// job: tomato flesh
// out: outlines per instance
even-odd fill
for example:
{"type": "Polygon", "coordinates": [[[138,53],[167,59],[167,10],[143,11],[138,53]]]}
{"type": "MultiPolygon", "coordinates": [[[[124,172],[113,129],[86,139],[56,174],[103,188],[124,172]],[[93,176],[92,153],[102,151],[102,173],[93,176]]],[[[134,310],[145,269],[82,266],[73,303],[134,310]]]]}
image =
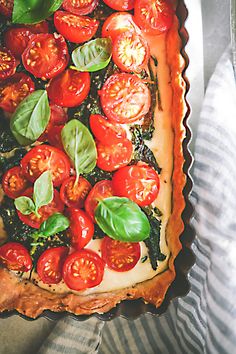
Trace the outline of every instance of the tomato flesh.
{"type": "Polygon", "coordinates": [[[61,132],[64,127],[64,125],[58,125],[60,126],[55,126],[49,130],[47,135],[48,139],[49,144],[61,150],[65,150],[64,149],[61,137],[61,132]]]}
{"type": "Polygon", "coordinates": [[[86,249],[86,250],[77,251],[73,253],[68,256],[64,263],[63,270],[63,279],[68,287],[73,290],[77,291],[86,289],[94,287],[100,284],[103,278],[104,272],[104,263],[100,256],[94,252],[86,249]]]}
{"type": "Polygon", "coordinates": [[[110,238],[110,237],[106,236],[102,242],[101,250],[102,254],[102,258],[105,262],[109,268],[115,271],[122,272],[128,271],[134,268],[140,258],[141,252],[140,245],[139,243],[123,242],[116,240],[110,238]]]}
{"type": "Polygon", "coordinates": [[[25,155],[21,161],[21,165],[24,176],[31,182],[35,182],[35,181],[42,173],[46,171],[50,171],[52,175],[52,179],[54,187],[60,186],[65,179],[69,177],[70,171],[70,162],[66,154],[60,150],[54,147],[46,145],[40,145],[33,148],[25,155]]]}
{"type": "Polygon", "coordinates": [[[0,80],[4,80],[10,77],[15,73],[16,69],[16,62],[15,58],[12,54],[7,48],[1,47],[0,48],[0,80]]]}
{"type": "Polygon", "coordinates": [[[133,9],[134,7],[135,0],[103,0],[106,5],[107,5],[113,9],[119,11],[128,11],[133,9]]]}
{"type": "Polygon", "coordinates": [[[44,33],[48,33],[49,31],[49,26],[47,21],[43,21],[36,24],[30,25],[29,24],[24,26],[29,29],[31,32],[31,33],[35,34],[44,33]]]}
{"type": "Polygon", "coordinates": [[[14,0],[0,0],[0,13],[7,17],[11,17],[13,9],[14,4],[14,0]]]}
{"type": "Polygon", "coordinates": [[[74,208],[69,208],[68,210],[70,222],[69,233],[70,238],[72,246],[77,250],[82,249],[89,243],[92,238],[94,234],[94,225],[90,217],[83,210],[74,208]]]}
{"type": "Polygon", "coordinates": [[[43,252],[39,258],[37,264],[37,272],[39,277],[42,281],[43,283],[48,284],[58,284],[62,279],[62,270],[63,264],[68,254],[69,250],[67,247],[60,247],[50,248],[43,252]]]}
{"type": "Polygon", "coordinates": [[[92,114],[90,117],[90,127],[93,133],[97,140],[99,140],[102,144],[107,145],[114,144],[118,143],[121,139],[127,138],[127,134],[125,130],[122,126],[122,125],[112,122],[111,122],[105,117],[98,114],[92,114]]]}
{"type": "MultiPolygon", "coordinates": [[[[48,135],[53,135],[54,128],[60,126],[58,127],[64,126],[64,124],[68,121],[68,117],[67,114],[63,108],[59,106],[52,104],[50,104],[50,119],[48,124],[47,127],[43,133],[38,139],[40,141],[47,141],[48,139],[48,135]]],[[[57,145],[54,146],[58,147],[57,145]]],[[[60,147],[62,146],[61,144],[60,147]]]]}
{"type": "Polygon", "coordinates": [[[24,246],[19,243],[13,242],[9,242],[0,247],[0,262],[4,265],[9,269],[15,271],[26,272],[31,270],[32,266],[32,260],[28,251],[24,246]]]}
{"type": "Polygon", "coordinates": [[[88,194],[92,188],[91,184],[84,178],[80,176],[78,181],[75,185],[76,177],[72,176],[65,180],[62,185],[60,189],[60,196],[62,200],[65,204],[66,206],[76,208],[83,208],[84,206],[85,198],[86,200],[88,194]]]}
{"type": "Polygon", "coordinates": [[[100,200],[102,200],[106,198],[112,197],[114,194],[112,186],[112,182],[108,180],[103,180],[101,181],[96,183],[88,195],[88,196],[85,202],[85,209],[88,214],[92,220],[94,222],[95,222],[95,218],[94,216],[95,210],[100,200]]]}
{"type": "Polygon", "coordinates": [[[68,69],[62,73],[55,78],[50,81],[47,89],[48,95],[51,101],[55,104],[65,107],[74,107],[80,105],[87,97],[89,93],[90,89],[90,76],[88,72],[80,72],[70,69],[68,69]]]}
{"type": "Polygon", "coordinates": [[[119,12],[111,15],[107,18],[103,25],[102,30],[102,37],[109,37],[114,41],[118,35],[127,31],[131,31],[133,32],[140,33],[141,32],[139,28],[135,23],[133,17],[130,13],[124,12],[119,12]]]}
{"type": "Polygon", "coordinates": [[[160,184],[159,177],[156,171],[151,167],[144,163],[140,162],[136,165],[128,166],[121,169],[114,174],[112,181],[112,186],[116,195],[122,197],[126,197],[130,199],[136,203],[140,206],[147,206],[151,204],[157,198],[160,188],[160,184]]]}
{"type": "Polygon", "coordinates": [[[32,34],[32,33],[28,28],[24,27],[19,27],[21,28],[11,28],[7,30],[4,36],[5,45],[17,59],[20,59],[23,52],[27,46],[29,41],[32,34]]]}
{"type": "Polygon", "coordinates": [[[22,55],[22,61],[25,68],[32,74],[36,77],[45,80],[49,79],[54,77],[60,73],[65,69],[67,65],[69,60],[69,56],[66,41],[60,34],[55,33],[53,34],[36,34],[32,35],[29,41],[27,46],[22,55]]]}
{"type": "Polygon", "coordinates": [[[24,177],[21,167],[17,166],[10,169],[3,175],[2,180],[2,187],[5,194],[10,198],[14,199],[18,197],[24,193],[24,192],[30,185],[29,181],[24,177]]]}
{"type": "Polygon", "coordinates": [[[98,4],[98,0],[64,0],[62,5],[63,9],[69,12],[79,15],[86,15],[90,13],[96,8],[98,4]]]}
{"type": "Polygon", "coordinates": [[[74,43],[83,43],[90,40],[94,36],[97,31],[100,22],[96,20],[89,17],[83,16],[78,15],[63,11],[57,11],[54,15],[54,24],[58,32],[64,36],[68,40],[74,43]]]}
{"type": "Polygon", "coordinates": [[[151,102],[151,96],[150,91],[147,86],[140,78],[135,75],[130,74],[126,73],[122,73],[118,74],[114,74],[110,76],[103,86],[101,91],[99,91],[101,102],[102,107],[107,117],[113,121],[120,123],[132,123],[138,121],[145,116],[148,112],[150,108],[151,102]]]}

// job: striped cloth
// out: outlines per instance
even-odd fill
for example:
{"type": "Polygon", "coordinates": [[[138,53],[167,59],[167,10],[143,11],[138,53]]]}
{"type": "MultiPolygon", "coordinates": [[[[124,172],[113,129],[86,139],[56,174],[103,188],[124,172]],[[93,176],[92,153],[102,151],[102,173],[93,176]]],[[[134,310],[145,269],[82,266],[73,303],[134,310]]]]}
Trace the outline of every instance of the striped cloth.
{"type": "Polygon", "coordinates": [[[195,149],[194,184],[192,199],[196,211],[193,221],[197,234],[193,247],[196,257],[196,262],[189,275],[191,290],[187,296],[174,301],[170,306],[166,314],[158,318],[151,315],[144,315],[133,321],[117,318],[110,322],[105,323],[95,318],[91,318],[84,322],[78,322],[68,317],[59,321],[40,349],[39,353],[43,354],[66,353],[133,354],[137,353],[148,354],[156,353],[187,354],[211,353],[230,354],[236,353],[236,194],[236,89],[233,72],[230,49],[222,57],[210,82],[207,90],[199,125],[195,149]]]}

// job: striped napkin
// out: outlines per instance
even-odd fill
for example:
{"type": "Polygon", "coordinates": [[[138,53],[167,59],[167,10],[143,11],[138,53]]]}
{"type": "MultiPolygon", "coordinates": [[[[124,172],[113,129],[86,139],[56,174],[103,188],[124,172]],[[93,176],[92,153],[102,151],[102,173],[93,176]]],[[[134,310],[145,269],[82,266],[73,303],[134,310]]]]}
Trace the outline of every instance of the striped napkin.
{"type": "Polygon", "coordinates": [[[129,321],[121,318],[105,323],[93,317],[83,323],[67,317],[59,321],[40,349],[40,354],[70,353],[129,354],[140,353],[144,354],[161,353],[182,354],[223,353],[236,353],[236,210],[236,90],[231,57],[232,52],[229,48],[223,55],[209,84],[203,106],[196,140],[194,174],[193,172],[194,186],[192,196],[192,201],[195,207],[195,215],[192,222],[197,234],[193,247],[196,257],[196,262],[189,275],[191,290],[187,296],[173,301],[166,313],[160,317],[145,314],[135,321],[129,321]]]}

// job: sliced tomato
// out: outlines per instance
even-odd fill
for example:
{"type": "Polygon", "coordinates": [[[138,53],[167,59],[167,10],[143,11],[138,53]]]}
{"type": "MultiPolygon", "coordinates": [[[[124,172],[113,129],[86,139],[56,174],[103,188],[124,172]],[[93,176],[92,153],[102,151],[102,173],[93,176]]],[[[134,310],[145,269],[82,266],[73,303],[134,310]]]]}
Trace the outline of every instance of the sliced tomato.
{"type": "Polygon", "coordinates": [[[64,149],[63,144],[61,138],[61,132],[64,127],[64,125],[58,125],[60,126],[55,126],[49,129],[47,136],[48,140],[48,141],[50,144],[51,145],[58,148],[58,149],[62,150],[64,149]]]}
{"type": "Polygon", "coordinates": [[[109,268],[115,271],[122,272],[128,271],[134,268],[140,258],[141,252],[140,245],[139,243],[123,242],[116,240],[110,238],[110,237],[106,236],[102,242],[101,250],[102,254],[102,258],[105,262],[109,268]]]}
{"type": "Polygon", "coordinates": [[[22,54],[26,48],[30,39],[30,37],[32,33],[28,28],[24,27],[12,27],[14,28],[10,28],[5,32],[4,39],[6,47],[8,48],[15,57],[15,58],[20,59],[22,54]]]}
{"type": "MultiPolygon", "coordinates": [[[[38,139],[40,141],[47,141],[48,139],[49,132],[52,137],[53,133],[52,133],[55,127],[62,126],[68,121],[68,116],[64,109],[61,107],[54,104],[50,104],[50,119],[47,127],[44,132],[38,139]]],[[[56,145],[55,145],[56,147],[58,146],[56,145]]]]}
{"type": "Polygon", "coordinates": [[[126,139],[120,139],[120,141],[115,144],[111,145],[105,145],[99,142],[96,143],[98,153],[97,166],[101,169],[105,171],[114,171],[129,164],[132,158],[133,150],[133,146],[130,140],[126,139]]]}
{"type": "MultiPolygon", "coordinates": [[[[32,227],[33,228],[39,229],[39,228],[43,221],[44,221],[49,218],[48,217],[57,212],[58,212],[62,213],[64,209],[64,205],[60,198],[59,192],[55,188],[54,191],[54,196],[52,202],[47,205],[41,207],[38,211],[40,217],[38,217],[33,213],[26,215],[22,214],[21,212],[17,210],[17,213],[19,218],[23,223],[28,225],[32,227]]],[[[33,192],[33,188],[29,188],[21,195],[26,196],[32,198],[33,192]]]]}
{"type": "Polygon", "coordinates": [[[130,166],[125,167],[121,169],[115,173],[112,180],[112,185],[116,196],[125,197],[130,199],[136,203],[140,206],[147,206],[151,204],[157,197],[159,192],[160,186],[159,176],[155,170],[151,167],[145,163],[139,162],[138,164],[130,166]]]}
{"type": "Polygon", "coordinates": [[[0,80],[4,80],[10,77],[15,73],[16,69],[16,59],[8,49],[4,47],[0,47],[0,80]]]}
{"type": "Polygon", "coordinates": [[[106,4],[113,9],[119,11],[128,11],[133,9],[134,7],[135,0],[103,0],[105,4],[106,4]]]}
{"type": "Polygon", "coordinates": [[[77,177],[73,176],[65,180],[62,185],[60,189],[60,196],[62,200],[65,204],[66,206],[76,208],[83,208],[84,206],[85,198],[86,200],[88,194],[92,188],[91,184],[83,177],[81,176],[80,175],[78,183],[75,183],[77,177]]]}
{"type": "Polygon", "coordinates": [[[134,17],[135,21],[140,28],[146,32],[151,35],[158,35],[166,31],[171,27],[173,20],[174,11],[170,1],[168,0],[136,0],[134,8],[134,17]]]}
{"type": "Polygon", "coordinates": [[[95,137],[102,143],[106,145],[114,144],[119,142],[121,138],[126,138],[127,136],[126,130],[122,127],[122,125],[112,122],[111,122],[105,117],[98,114],[92,114],[90,117],[90,127],[95,137]]]}
{"type": "Polygon", "coordinates": [[[8,79],[7,79],[2,82],[0,82],[0,107],[5,111],[11,113],[13,113],[21,101],[32,92],[34,91],[35,87],[33,80],[27,75],[23,73],[15,73],[13,76],[8,79]]]}
{"type": "Polygon", "coordinates": [[[22,195],[27,188],[30,187],[30,183],[25,177],[22,172],[22,171],[21,167],[17,166],[10,169],[3,175],[2,180],[2,187],[5,194],[10,198],[14,199],[22,195]]]}
{"type": "Polygon", "coordinates": [[[112,51],[113,55],[113,60],[118,67],[123,71],[131,72],[135,72],[139,73],[147,66],[150,55],[149,45],[142,35],[140,35],[134,32],[129,32],[127,31],[117,36],[114,42],[112,51]]]}
{"type": "Polygon", "coordinates": [[[13,9],[14,4],[14,0],[0,0],[0,13],[7,17],[11,17],[13,9]]]}
{"type": "Polygon", "coordinates": [[[150,108],[151,102],[151,96],[149,88],[147,86],[138,76],[126,73],[121,73],[119,74],[114,74],[110,76],[103,86],[101,91],[99,91],[101,102],[102,107],[107,117],[113,121],[120,123],[124,123],[129,124],[138,121],[145,116],[148,112],[150,108]]]}
{"type": "Polygon", "coordinates": [[[43,252],[39,258],[37,264],[37,272],[39,277],[42,281],[43,283],[48,284],[58,284],[62,279],[62,270],[64,262],[68,254],[69,250],[67,247],[60,247],[50,248],[43,252]]]}
{"type": "Polygon", "coordinates": [[[32,260],[28,251],[24,246],[19,243],[13,242],[9,242],[0,247],[0,262],[4,265],[9,269],[15,271],[26,272],[31,270],[32,266],[32,260]]]}
{"type": "Polygon", "coordinates": [[[77,250],[82,249],[89,243],[92,238],[94,234],[94,225],[91,219],[88,215],[87,213],[80,209],[73,208],[69,208],[68,210],[70,223],[69,231],[69,235],[70,237],[72,246],[77,249],[77,250]]]}
{"type": "Polygon", "coordinates": [[[90,76],[88,72],[80,72],[72,69],[68,69],[62,73],[55,78],[50,81],[47,90],[50,100],[55,104],[65,107],[74,107],[80,105],[87,97],[89,93],[90,89],[90,76]]]}
{"type": "Polygon", "coordinates": [[[65,179],[69,177],[70,171],[70,163],[69,159],[65,153],[58,149],[54,147],[47,145],[40,145],[33,148],[25,155],[21,161],[21,165],[24,176],[31,182],[35,182],[36,179],[45,171],[51,171],[52,179],[54,186],[60,186],[65,179]]]}
{"type": "Polygon", "coordinates": [[[95,19],[89,17],[73,14],[69,12],[63,11],[57,11],[54,15],[54,24],[58,32],[60,33],[68,40],[75,43],[83,43],[90,40],[94,36],[97,31],[99,25],[99,21],[95,19]]]}
{"type": "Polygon", "coordinates": [[[73,290],[77,291],[86,289],[94,287],[100,284],[103,278],[104,272],[104,263],[100,256],[96,253],[88,249],[74,252],[68,256],[64,263],[63,270],[63,279],[68,287],[73,290]]]}
{"type": "Polygon", "coordinates": [[[124,32],[129,31],[140,33],[141,33],[140,29],[139,28],[135,23],[133,17],[130,13],[124,12],[117,12],[119,13],[114,13],[107,18],[103,25],[102,30],[102,37],[109,37],[114,41],[116,37],[120,34],[124,32]]]}
{"type": "Polygon", "coordinates": [[[103,180],[101,181],[96,183],[88,195],[88,196],[85,202],[85,209],[88,214],[93,221],[94,222],[95,222],[95,218],[94,217],[95,210],[100,200],[102,200],[106,198],[112,197],[114,194],[112,186],[112,182],[108,180],[103,180]]]}
{"type": "Polygon", "coordinates": [[[63,71],[66,67],[69,61],[69,57],[67,45],[65,39],[59,34],[56,33],[52,34],[36,34],[32,35],[29,41],[27,46],[22,55],[22,61],[25,68],[32,74],[36,77],[45,80],[49,79],[54,77],[63,71]]]}
{"type": "Polygon", "coordinates": [[[47,21],[43,21],[41,22],[36,24],[30,25],[25,25],[31,32],[31,33],[35,34],[44,33],[48,33],[49,31],[49,25],[47,21]]]}
{"type": "Polygon", "coordinates": [[[79,15],[86,15],[90,13],[96,8],[98,4],[98,0],[64,0],[62,5],[63,9],[69,12],[79,15]]]}

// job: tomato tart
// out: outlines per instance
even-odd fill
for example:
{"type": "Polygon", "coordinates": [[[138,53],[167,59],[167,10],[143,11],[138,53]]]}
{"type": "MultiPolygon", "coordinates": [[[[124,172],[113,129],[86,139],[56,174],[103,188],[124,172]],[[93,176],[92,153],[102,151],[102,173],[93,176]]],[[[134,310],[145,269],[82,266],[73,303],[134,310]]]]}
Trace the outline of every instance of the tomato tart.
{"type": "Polygon", "coordinates": [[[179,33],[180,24],[176,12],[177,0],[123,0],[53,1],[41,11],[36,11],[39,1],[27,2],[27,12],[24,1],[0,1],[1,26],[0,73],[0,152],[1,176],[0,209],[0,312],[14,310],[35,319],[46,310],[84,315],[106,313],[124,300],[140,299],[158,308],[162,303],[169,288],[175,279],[176,273],[174,262],[182,247],[180,236],[185,228],[182,216],[185,206],[183,191],[187,178],[183,170],[184,160],[183,143],[186,133],[183,122],[187,111],[184,97],[186,85],[182,75],[185,65],[181,52],[182,44],[179,33]]]}

